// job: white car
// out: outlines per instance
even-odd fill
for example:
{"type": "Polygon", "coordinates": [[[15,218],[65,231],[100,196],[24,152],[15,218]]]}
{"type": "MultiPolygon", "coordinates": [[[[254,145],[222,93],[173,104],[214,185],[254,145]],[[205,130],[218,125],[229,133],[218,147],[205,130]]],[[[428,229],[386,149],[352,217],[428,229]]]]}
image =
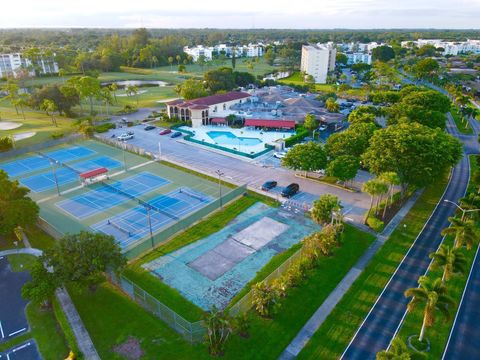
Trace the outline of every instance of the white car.
{"type": "Polygon", "coordinates": [[[117,140],[122,141],[127,141],[125,140],[133,139],[134,137],[133,133],[124,133],[117,137],[117,140]]]}
{"type": "Polygon", "coordinates": [[[319,128],[320,131],[324,131],[327,130],[328,126],[326,124],[322,124],[319,128]]]}
{"type": "Polygon", "coordinates": [[[278,158],[276,159],[281,159],[285,157],[286,153],[284,152],[274,152],[273,157],[278,158]]]}

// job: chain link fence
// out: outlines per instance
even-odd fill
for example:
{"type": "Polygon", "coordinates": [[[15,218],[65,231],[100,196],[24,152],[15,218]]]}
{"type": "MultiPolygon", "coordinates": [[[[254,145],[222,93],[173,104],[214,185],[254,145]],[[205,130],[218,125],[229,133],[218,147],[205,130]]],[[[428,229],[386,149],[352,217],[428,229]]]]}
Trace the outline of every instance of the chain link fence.
{"type": "Polygon", "coordinates": [[[152,313],[163,321],[178,333],[185,339],[191,343],[197,343],[203,341],[206,331],[203,321],[191,322],[185,319],[167,306],[134,283],[122,276],[119,277],[111,276],[111,281],[121,289],[132,299],[148,311],[152,313]]]}
{"type": "MultiPolygon", "coordinates": [[[[290,267],[293,263],[302,257],[302,249],[300,249],[293,254],[271,273],[262,281],[265,283],[271,285],[272,281],[276,279],[281,277],[290,267]]],[[[229,314],[232,316],[236,316],[245,313],[251,309],[252,307],[253,291],[251,290],[237,302],[229,308],[229,314]]]]}

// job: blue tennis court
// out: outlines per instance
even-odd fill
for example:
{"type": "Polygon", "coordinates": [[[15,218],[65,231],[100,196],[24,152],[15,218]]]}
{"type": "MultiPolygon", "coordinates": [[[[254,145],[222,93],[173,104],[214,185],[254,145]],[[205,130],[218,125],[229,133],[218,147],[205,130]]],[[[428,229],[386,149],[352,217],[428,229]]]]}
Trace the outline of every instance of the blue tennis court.
{"type": "Polygon", "coordinates": [[[57,161],[62,162],[66,162],[78,160],[85,157],[90,156],[96,153],[95,151],[81,146],[71,146],[73,147],[64,148],[57,150],[44,153],[49,157],[57,161]]]}
{"type": "Polygon", "coordinates": [[[31,156],[26,158],[10,162],[0,165],[0,169],[5,171],[11,177],[16,177],[23,174],[28,173],[39,170],[44,169],[50,166],[49,160],[43,157],[39,156],[31,156]]]}
{"type": "MultiPolygon", "coordinates": [[[[101,186],[88,192],[74,197],[74,198],[61,201],[55,205],[78,219],[83,219],[102,212],[113,207],[130,200],[131,199],[117,192],[110,187],[105,186],[101,186]]],[[[136,197],[159,188],[171,182],[148,172],[143,172],[133,176],[110,184],[110,186],[117,188],[136,197]]]]}
{"type": "MultiPolygon", "coordinates": [[[[34,175],[26,178],[20,179],[20,183],[37,193],[49,190],[55,188],[55,180],[53,172],[49,170],[49,172],[34,175]]],[[[80,172],[83,172],[95,169],[99,167],[105,167],[109,169],[117,168],[121,166],[120,162],[114,159],[112,159],[106,156],[100,156],[100,157],[70,165],[71,167],[80,172]]],[[[74,182],[78,180],[78,174],[70,169],[68,168],[56,166],[56,174],[59,186],[69,183],[74,182]]]]}
{"type": "MultiPolygon", "coordinates": [[[[153,208],[150,212],[152,230],[154,233],[161,229],[167,225],[176,221],[188,214],[204,206],[213,199],[200,192],[187,188],[181,188],[167,194],[159,196],[147,202],[153,208]]],[[[139,205],[132,209],[124,212],[109,219],[104,220],[92,226],[93,230],[102,232],[108,235],[114,236],[122,249],[143,238],[149,234],[149,228],[147,212],[145,206],[139,205]]]]}

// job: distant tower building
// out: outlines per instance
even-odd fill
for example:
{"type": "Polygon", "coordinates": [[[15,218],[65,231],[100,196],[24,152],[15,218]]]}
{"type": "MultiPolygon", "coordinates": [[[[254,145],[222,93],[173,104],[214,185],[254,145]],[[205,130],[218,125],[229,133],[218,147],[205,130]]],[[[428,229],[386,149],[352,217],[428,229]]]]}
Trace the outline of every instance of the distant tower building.
{"type": "Polygon", "coordinates": [[[335,70],[336,48],[331,44],[311,44],[302,46],[301,70],[307,74],[312,75],[316,83],[326,83],[328,73],[335,70]]]}

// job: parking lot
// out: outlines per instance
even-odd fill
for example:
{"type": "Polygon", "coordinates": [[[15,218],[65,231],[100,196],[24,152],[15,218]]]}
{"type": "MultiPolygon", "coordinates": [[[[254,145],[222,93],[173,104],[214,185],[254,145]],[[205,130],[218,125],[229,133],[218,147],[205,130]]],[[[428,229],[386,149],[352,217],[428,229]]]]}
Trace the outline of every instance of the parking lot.
{"type": "Polygon", "coordinates": [[[8,350],[3,353],[0,353],[0,359],[11,360],[40,360],[42,359],[40,355],[35,341],[31,339],[16,346],[8,350]]]}
{"type": "MultiPolygon", "coordinates": [[[[338,188],[295,176],[295,172],[281,167],[278,159],[273,158],[273,152],[253,160],[225,155],[216,150],[207,149],[199,145],[188,143],[179,138],[174,139],[167,135],[159,135],[161,128],[148,131],[143,130],[144,125],[138,125],[127,129],[134,131],[135,137],[127,142],[143,148],[152,153],[159,154],[161,158],[177,164],[193,168],[217,177],[216,171],[220,170],[225,178],[240,184],[247,184],[251,187],[259,190],[264,182],[270,180],[276,180],[280,188],[294,182],[300,184],[300,192],[292,198],[310,202],[327,193],[339,196],[344,206],[344,211],[347,212],[350,220],[361,222],[364,214],[367,210],[369,205],[369,195],[362,193],[354,193],[338,188]]],[[[103,135],[106,137],[117,136],[125,132],[127,128],[113,129],[103,135]]],[[[368,173],[360,171],[357,179],[362,182],[369,177],[368,173]]]]}
{"type": "Polygon", "coordinates": [[[28,329],[28,323],[25,314],[25,308],[27,301],[21,297],[21,289],[26,282],[31,278],[28,272],[14,272],[11,270],[7,257],[0,257],[0,343],[4,342],[27,331],[28,329]]]}

